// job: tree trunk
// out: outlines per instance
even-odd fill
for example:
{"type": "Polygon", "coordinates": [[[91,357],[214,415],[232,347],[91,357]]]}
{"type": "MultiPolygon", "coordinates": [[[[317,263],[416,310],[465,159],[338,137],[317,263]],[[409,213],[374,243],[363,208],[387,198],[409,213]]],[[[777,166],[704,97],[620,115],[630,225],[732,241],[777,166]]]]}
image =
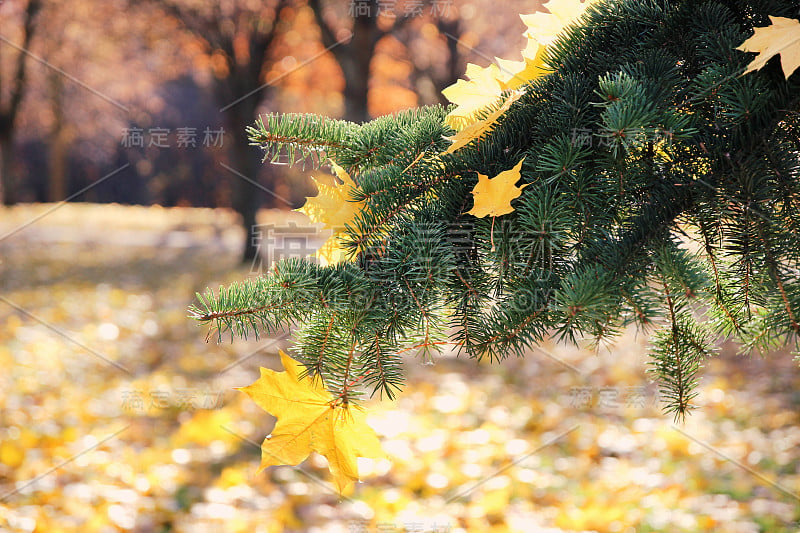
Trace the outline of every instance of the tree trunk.
{"type": "Polygon", "coordinates": [[[460,19],[450,20],[441,19],[436,22],[440,32],[447,36],[448,59],[447,60],[447,73],[445,79],[440,81],[438,84],[437,90],[443,105],[447,105],[449,101],[440,93],[443,89],[457,82],[464,72],[466,67],[464,59],[458,48],[462,34],[462,27],[460,19]]]}
{"type": "MultiPolygon", "coordinates": [[[[233,196],[233,207],[240,216],[245,233],[245,241],[242,256],[242,263],[248,263],[255,259],[258,253],[256,238],[258,234],[256,216],[262,195],[258,187],[247,181],[238,177],[234,177],[233,196]]],[[[248,155],[246,151],[247,147],[241,147],[237,146],[232,150],[237,158],[237,170],[250,179],[257,179],[254,165],[244,165],[248,155]]]]}
{"type": "Polygon", "coordinates": [[[64,200],[67,196],[68,160],[69,133],[63,129],[59,129],[51,139],[49,147],[49,169],[47,198],[49,202],[58,202],[64,200]]]}
{"type": "Polygon", "coordinates": [[[257,227],[256,215],[263,199],[262,189],[258,186],[260,165],[260,155],[255,147],[248,145],[245,130],[255,119],[255,107],[245,100],[229,110],[228,122],[230,130],[228,137],[232,143],[230,154],[232,158],[230,167],[242,175],[230,174],[233,180],[232,195],[232,205],[235,211],[241,216],[241,220],[246,236],[242,256],[242,263],[250,263],[256,258],[258,251],[256,244],[256,238],[258,234],[257,227]]]}
{"type": "Polygon", "coordinates": [[[368,109],[368,93],[371,63],[377,42],[384,33],[377,25],[377,16],[379,5],[378,0],[370,0],[365,13],[354,16],[351,41],[344,45],[337,41],[336,33],[323,16],[323,7],[320,0],[310,0],[309,4],[322,33],[323,44],[330,49],[341,69],[345,80],[344,95],[345,109],[343,118],[352,122],[361,123],[371,120],[368,109]]]}
{"type": "MultiPolygon", "coordinates": [[[[6,108],[0,110],[0,185],[3,205],[11,205],[16,203],[17,193],[13,170],[14,154],[13,150],[14,136],[14,123],[21,104],[24,90],[26,86],[27,59],[26,54],[21,51],[17,54],[15,70],[11,83],[9,84],[10,94],[6,108]]],[[[28,50],[34,33],[36,16],[42,7],[42,0],[29,0],[24,13],[23,24],[23,38],[20,50],[28,50]]]]}
{"type": "Polygon", "coordinates": [[[370,117],[368,109],[368,91],[369,69],[369,62],[367,62],[365,68],[363,63],[357,63],[353,65],[351,69],[344,68],[346,80],[344,90],[345,111],[344,118],[346,120],[358,123],[363,123],[369,121],[370,117]],[[349,69],[352,73],[347,73],[349,69]]]}
{"type": "Polygon", "coordinates": [[[63,77],[59,74],[52,74],[49,79],[53,106],[53,129],[51,133],[49,147],[49,169],[47,199],[51,202],[58,202],[66,198],[67,169],[68,165],[67,156],[71,136],[70,129],[65,120],[63,101],[63,77]]]}
{"type": "Polygon", "coordinates": [[[370,119],[368,108],[368,94],[370,74],[370,65],[373,58],[380,30],[377,26],[375,17],[373,13],[369,16],[362,16],[354,18],[354,23],[352,40],[347,46],[346,53],[339,52],[338,57],[345,79],[344,95],[345,105],[345,119],[358,123],[363,123],[370,119]]]}
{"type": "Polygon", "coordinates": [[[0,187],[2,187],[2,201],[4,205],[12,205],[16,203],[16,193],[13,172],[13,134],[10,128],[6,131],[0,131],[0,187]]]}

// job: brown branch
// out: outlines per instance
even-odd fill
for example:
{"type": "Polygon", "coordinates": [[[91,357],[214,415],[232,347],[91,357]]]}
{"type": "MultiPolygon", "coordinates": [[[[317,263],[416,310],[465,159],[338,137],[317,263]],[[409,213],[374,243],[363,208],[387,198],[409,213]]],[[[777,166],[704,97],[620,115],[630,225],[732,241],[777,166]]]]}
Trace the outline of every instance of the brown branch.
{"type": "Polygon", "coordinates": [[[268,132],[260,134],[260,138],[255,140],[260,144],[265,144],[269,143],[276,144],[290,144],[298,146],[302,146],[314,149],[323,149],[327,147],[332,148],[347,149],[352,148],[344,144],[333,141],[318,140],[297,136],[284,136],[268,132]]]}
{"type": "Polygon", "coordinates": [[[528,316],[516,327],[512,331],[505,335],[499,334],[495,335],[486,341],[486,344],[492,343],[502,338],[505,342],[509,341],[515,337],[529,324],[534,320],[543,312],[547,309],[548,306],[546,302],[545,305],[541,306],[536,312],[528,316]]]}
{"type": "MultiPolygon", "coordinates": [[[[405,201],[402,205],[397,206],[396,208],[385,214],[381,220],[372,226],[371,230],[361,235],[354,241],[359,250],[363,249],[365,243],[369,238],[373,238],[388,221],[408,208],[409,201],[405,201]]],[[[424,185],[420,185],[416,187],[419,193],[417,198],[428,191],[439,183],[457,175],[453,173],[441,176],[429,184],[424,185]]],[[[384,191],[377,191],[367,196],[367,199],[379,193],[384,191]]]]}
{"type": "Polygon", "coordinates": [[[728,308],[724,300],[724,292],[720,281],[718,269],[714,255],[713,249],[706,233],[703,232],[704,243],[707,256],[712,267],[715,284],[715,291],[718,304],[733,325],[737,332],[742,332],[741,326],[736,318],[728,308]]]}
{"type": "Polygon", "coordinates": [[[689,406],[684,394],[685,390],[684,383],[684,378],[682,372],[682,367],[678,347],[678,331],[677,320],[672,299],[669,290],[667,282],[662,278],[662,284],[664,288],[666,300],[667,300],[670,317],[672,334],[672,344],[674,357],[676,362],[675,366],[676,370],[678,387],[678,414],[684,414],[689,406]]]}
{"type": "Polygon", "coordinates": [[[376,330],[375,335],[374,344],[376,351],[377,356],[376,359],[376,371],[380,376],[379,380],[385,382],[385,370],[381,360],[382,351],[380,345],[380,335],[376,330]]]}
{"type": "Polygon", "coordinates": [[[442,341],[436,341],[432,342],[423,342],[423,343],[408,347],[398,351],[398,355],[409,351],[421,348],[440,345],[445,345],[460,346],[464,344],[462,342],[442,341]]]}
{"type": "Polygon", "coordinates": [[[622,298],[630,304],[631,308],[636,314],[640,320],[644,323],[650,322],[646,315],[643,311],[640,306],[639,307],[633,299],[625,292],[621,293],[622,298]]]}
{"type": "Polygon", "coordinates": [[[332,315],[325,333],[324,339],[314,366],[316,374],[321,376],[322,370],[322,365],[325,353],[324,353],[329,339],[330,339],[332,330],[335,322],[336,315],[335,311],[332,315]]]}
{"type": "MultiPolygon", "coordinates": [[[[463,320],[461,322],[461,327],[464,334],[464,340],[463,345],[470,346],[470,336],[471,338],[470,330],[468,324],[468,319],[467,314],[465,308],[465,312],[463,316],[463,320]]],[[[461,281],[467,289],[469,296],[477,298],[480,296],[477,290],[466,280],[458,269],[456,269],[455,272],[457,276],[461,281]]]]}
{"type": "Polygon", "coordinates": [[[781,278],[778,264],[774,258],[770,247],[760,224],[758,226],[758,235],[764,247],[766,257],[770,267],[770,270],[779,289],[786,312],[791,322],[791,327],[796,333],[800,333],[800,325],[797,320],[788,298],[783,282],[781,278]]]}
{"type": "Polygon", "coordinates": [[[199,321],[204,322],[229,318],[234,318],[266,311],[270,311],[274,309],[279,309],[288,305],[288,303],[268,305],[253,308],[232,310],[232,311],[213,312],[203,315],[196,315],[192,317],[199,321]]]}
{"type": "Polygon", "coordinates": [[[416,305],[421,312],[424,325],[424,335],[425,339],[421,346],[430,346],[434,344],[429,342],[430,336],[430,320],[428,311],[421,303],[412,289],[410,284],[405,276],[403,276],[403,280],[411,295],[416,305]]]}
{"type": "Polygon", "coordinates": [[[354,358],[356,343],[355,338],[351,343],[346,365],[344,370],[342,391],[339,397],[341,400],[343,405],[347,406],[348,402],[347,395],[351,388],[358,380],[354,381],[352,384],[347,382],[350,376],[352,363],[354,358]]]}

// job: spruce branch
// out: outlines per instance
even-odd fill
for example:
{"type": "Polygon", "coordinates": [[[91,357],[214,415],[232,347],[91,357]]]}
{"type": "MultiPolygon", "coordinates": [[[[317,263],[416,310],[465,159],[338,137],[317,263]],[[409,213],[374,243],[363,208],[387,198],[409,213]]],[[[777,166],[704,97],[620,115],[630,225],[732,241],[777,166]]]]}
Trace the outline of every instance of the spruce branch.
{"type": "Polygon", "coordinates": [[[675,0],[609,0],[595,3],[546,48],[550,72],[510,91],[501,88],[474,117],[476,129],[456,132],[446,125],[449,109],[435,106],[388,115],[362,125],[311,115],[267,115],[247,130],[252,143],[264,149],[268,161],[288,152],[290,163],[310,161],[318,167],[327,157],[346,169],[355,185],[346,199],[359,205],[336,232],[349,263],[322,266],[299,260],[280,261],[269,276],[200,295],[191,315],[221,335],[242,336],[289,326],[296,327],[295,356],[343,402],[354,401],[366,386],[391,398],[403,384],[403,354],[452,344],[471,356],[501,360],[551,336],[573,343],[588,335],[599,341],[616,336],[629,323],[648,329],[663,316],[667,323],[654,334],[651,368],[663,388],[666,408],[680,420],[692,409],[699,370],[717,336],[732,336],[748,349],[767,348],[800,337],[800,288],[796,280],[800,256],[800,76],[785,77],[775,63],[742,77],[749,58],[735,49],[766,16],[788,16],[800,11],[800,1],[694,2],[675,0]],[[518,187],[525,185],[510,214],[479,219],[470,215],[478,175],[495,176],[522,162],[518,187]],[[447,140],[465,132],[457,149],[447,140]],[[695,240],[700,252],[689,251],[695,240]]]}

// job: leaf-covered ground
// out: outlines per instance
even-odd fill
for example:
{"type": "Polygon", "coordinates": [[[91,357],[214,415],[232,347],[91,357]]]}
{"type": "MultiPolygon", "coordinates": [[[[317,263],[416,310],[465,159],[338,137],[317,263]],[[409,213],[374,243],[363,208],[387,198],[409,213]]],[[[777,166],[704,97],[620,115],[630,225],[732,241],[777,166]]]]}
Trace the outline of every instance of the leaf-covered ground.
{"type": "MultiPolygon", "coordinates": [[[[0,531],[270,532],[275,531],[360,532],[423,531],[794,532],[800,530],[800,371],[787,352],[751,358],[736,357],[733,345],[707,364],[698,397],[700,408],[680,427],[659,412],[657,392],[645,373],[647,337],[629,332],[615,345],[597,351],[550,344],[532,350],[527,357],[493,365],[445,354],[432,365],[408,356],[408,385],[396,402],[370,401],[368,421],[377,431],[390,460],[360,462],[365,479],[346,499],[337,496],[323,458],[316,456],[298,467],[274,467],[256,476],[261,442],[275,421],[235,388],[254,382],[260,366],[279,369],[277,349],[290,347],[287,340],[265,338],[219,344],[205,341],[206,332],[186,317],[194,292],[251,275],[250,268],[237,266],[238,229],[231,214],[223,211],[80,205],[19,206],[0,212],[0,364],[5,370],[0,376],[0,531]]],[[[262,223],[286,224],[295,214],[263,213],[262,223]]]]}

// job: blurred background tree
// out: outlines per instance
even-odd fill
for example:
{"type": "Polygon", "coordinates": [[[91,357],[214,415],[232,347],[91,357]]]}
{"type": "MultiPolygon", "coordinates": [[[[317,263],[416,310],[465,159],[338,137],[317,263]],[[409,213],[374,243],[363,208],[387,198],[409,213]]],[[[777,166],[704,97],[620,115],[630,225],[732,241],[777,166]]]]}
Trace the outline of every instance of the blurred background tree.
{"type": "MultiPolygon", "coordinates": [[[[213,89],[228,60],[176,15],[152,1],[40,0],[30,37],[24,37],[30,0],[0,0],[0,113],[8,118],[9,103],[19,98],[6,149],[13,157],[15,207],[0,207],[0,362],[7,371],[0,378],[0,531],[253,531],[379,529],[419,529],[422,517],[435,529],[493,530],[510,529],[680,531],[796,531],[798,521],[797,488],[800,442],[800,380],[791,357],[739,358],[732,342],[706,368],[701,396],[708,404],[679,433],[659,411],[659,397],[644,371],[645,337],[631,334],[611,350],[573,350],[546,344],[536,357],[508,360],[490,371],[466,358],[443,357],[432,367],[407,352],[410,385],[397,404],[381,403],[375,420],[391,450],[388,462],[375,462],[370,479],[350,502],[326,491],[327,467],[314,459],[297,471],[287,468],[255,475],[261,440],[272,419],[232,388],[251,382],[288,342],[272,338],[218,345],[206,342],[185,311],[196,291],[247,277],[248,265],[239,265],[243,232],[231,206],[236,175],[222,166],[244,173],[231,148],[245,133],[232,130],[213,89]],[[224,129],[224,146],[204,145],[204,131],[224,129]],[[179,129],[196,129],[196,146],[180,145],[179,129]],[[110,203],[218,208],[166,209],[110,203]],[[24,85],[14,84],[21,61],[26,72],[24,85]]],[[[383,32],[369,64],[367,111],[370,118],[411,106],[441,102],[440,89],[463,75],[467,61],[486,67],[497,56],[514,60],[524,44],[519,13],[537,10],[540,1],[443,0],[425,3],[387,0],[397,16],[419,4],[423,12],[400,27],[386,14],[375,21],[383,32]]],[[[264,84],[256,112],[307,112],[345,117],[344,76],[333,51],[328,51],[309,0],[292,0],[278,13],[278,30],[263,61],[260,78],[234,99],[264,84]]],[[[259,190],[264,207],[294,208],[314,193],[308,168],[260,166],[253,178],[291,204],[259,190]]],[[[320,0],[326,22],[343,37],[352,29],[351,0],[320,0]]],[[[256,219],[263,224],[301,224],[301,214],[263,208],[256,219]]],[[[170,0],[191,8],[190,0],[170,0]]]]}
{"type": "Polygon", "coordinates": [[[373,0],[275,0],[265,3],[241,0],[211,4],[189,0],[108,3],[97,0],[34,0],[0,3],[0,143],[2,164],[0,172],[4,203],[66,200],[171,206],[232,207],[240,215],[245,234],[242,258],[248,262],[255,255],[256,213],[261,206],[286,209],[299,206],[312,191],[305,174],[296,169],[276,169],[259,164],[261,153],[247,145],[244,130],[262,112],[312,112],[359,121],[418,105],[442,102],[441,89],[453,83],[463,72],[467,61],[484,64],[521,46],[505,38],[508,29],[520,26],[518,11],[532,11],[541,5],[537,0],[509,7],[492,5],[487,1],[432,0],[384,2],[373,0]],[[185,136],[190,130],[196,136],[190,145],[185,136]],[[219,142],[204,142],[216,131],[219,142]]]}
{"type": "Polygon", "coordinates": [[[274,188],[272,172],[259,184],[259,155],[239,133],[253,120],[270,84],[262,82],[264,73],[272,61],[269,53],[273,42],[286,23],[280,19],[282,10],[291,4],[289,0],[278,0],[265,4],[245,1],[217,3],[197,2],[175,2],[167,0],[155,0],[155,4],[180,20],[186,30],[204,42],[212,60],[208,64],[213,73],[210,84],[215,103],[225,115],[225,123],[229,130],[228,140],[231,163],[230,172],[236,174],[232,182],[232,206],[241,217],[246,234],[242,261],[250,261],[256,257],[256,213],[262,201],[262,191],[272,192],[274,188]]]}
{"type": "MultiPolygon", "coordinates": [[[[15,185],[13,178],[13,159],[14,127],[26,86],[28,62],[24,52],[30,45],[36,26],[36,19],[42,3],[38,0],[30,0],[24,8],[4,15],[9,20],[17,19],[15,24],[21,33],[19,37],[20,47],[14,46],[7,37],[3,36],[3,43],[15,49],[9,60],[3,61],[4,57],[0,55],[0,186],[2,190],[3,203],[7,206],[16,202],[15,185]]],[[[2,47],[0,52],[7,51],[9,47],[2,47]]]]}
{"type": "MultiPolygon", "coordinates": [[[[402,6],[377,0],[355,0],[346,5],[340,2],[324,2],[320,0],[309,0],[309,5],[313,10],[316,22],[319,26],[323,43],[336,59],[345,81],[343,90],[344,98],[344,119],[360,123],[372,118],[369,108],[369,87],[373,72],[375,56],[382,41],[392,37],[396,40],[395,45],[407,46],[412,39],[407,27],[413,22],[415,31],[432,23],[427,19],[433,19],[438,22],[446,20],[439,12],[433,9],[431,1],[405,2],[402,6]],[[430,8],[428,16],[424,16],[426,6],[430,8]]],[[[393,68],[406,74],[407,69],[393,68]]],[[[391,48],[385,47],[387,55],[391,54],[391,48]]]]}

